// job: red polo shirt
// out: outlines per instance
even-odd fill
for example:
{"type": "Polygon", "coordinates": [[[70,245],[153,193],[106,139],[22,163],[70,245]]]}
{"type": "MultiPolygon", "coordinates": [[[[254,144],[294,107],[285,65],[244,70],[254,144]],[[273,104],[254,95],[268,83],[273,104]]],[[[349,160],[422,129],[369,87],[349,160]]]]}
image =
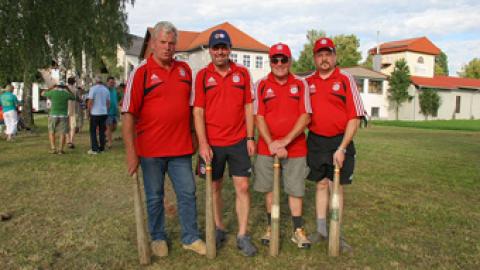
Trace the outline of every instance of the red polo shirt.
{"type": "MultiPolygon", "coordinates": [[[[286,83],[281,86],[275,79],[271,72],[268,76],[258,81],[255,86],[255,95],[254,110],[256,115],[264,116],[265,121],[273,140],[280,139],[286,136],[293,128],[299,117],[303,114],[312,112],[310,105],[310,100],[308,88],[305,80],[290,74],[286,83]]],[[[301,132],[286,148],[288,152],[288,157],[302,157],[307,155],[307,148],[305,138],[305,134],[301,132]]],[[[258,154],[271,156],[268,146],[261,136],[258,143],[258,154]]]]}
{"type": "Polygon", "coordinates": [[[136,154],[143,157],[158,157],[179,156],[193,153],[193,148],[190,124],[191,120],[191,108],[189,104],[189,100],[191,93],[192,75],[190,67],[186,63],[174,60],[170,71],[159,66],[151,55],[147,60],[142,62],[131,74],[126,87],[121,111],[133,114],[137,121],[135,127],[136,134],[135,143],[136,154]]]}
{"type": "Polygon", "coordinates": [[[352,119],[363,116],[365,113],[361,98],[354,79],[351,75],[341,70],[337,67],[331,75],[326,79],[322,79],[317,71],[305,79],[309,85],[312,110],[313,111],[309,130],[319,135],[329,137],[339,135],[344,133],[346,128],[347,122],[352,119]]]}
{"type": "Polygon", "coordinates": [[[203,108],[205,112],[205,118],[206,134],[209,144],[213,146],[228,146],[237,143],[247,136],[245,117],[245,105],[252,102],[252,86],[250,74],[246,68],[230,61],[229,71],[226,76],[222,77],[215,69],[213,63],[211,63],[197,73],[194,85],[194,94],[192,97],[191,104],[196,107],[203,108]]]}

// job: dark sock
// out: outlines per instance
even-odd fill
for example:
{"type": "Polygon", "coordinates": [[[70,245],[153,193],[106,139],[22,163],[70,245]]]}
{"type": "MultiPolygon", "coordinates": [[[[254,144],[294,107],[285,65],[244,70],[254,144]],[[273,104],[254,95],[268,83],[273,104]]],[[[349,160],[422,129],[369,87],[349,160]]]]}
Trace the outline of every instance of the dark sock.
{"type": "Polygon", "coordinates": [[[294,224],[294,230],[298,229],[299,228],[303,227],[303,220],[302,216],[292,216],[293,226],[294,224]]]}
{"type": "Polygon", "coordinates": [[[271,224],[271,213],[268,213],[267,211],[267,225],[270,226],[271,224]]]}

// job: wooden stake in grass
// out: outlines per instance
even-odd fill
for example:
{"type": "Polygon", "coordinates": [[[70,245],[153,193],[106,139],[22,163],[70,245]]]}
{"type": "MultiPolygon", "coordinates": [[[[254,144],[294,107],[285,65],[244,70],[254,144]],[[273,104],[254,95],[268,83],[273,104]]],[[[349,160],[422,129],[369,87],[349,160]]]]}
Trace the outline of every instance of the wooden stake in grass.
{"type": "Polygon", "coordinates": [[[340,168],[336,163],[334,173],[334,178],[331,196],[330,203],[330,222],[329,235],[328,256],[339,256],[340,250],[340,223],[341,217],[339,192],[340,184],[340,168]]]}
{"type": "Polygon", "coordinates": [[[280,164],[279,157],[275,156],[273,165],[274,171],[273,188],[271,214],[271,230],[270,253],[271,256],[278,256],[279,250],[279,243],[280,231],[279,227],[280,217],[280,164]]]}
{"type": "Polygon", "coordinates": [[[141,198],[142,198],[141,189],[139,184],[139,180],[137,172],[132,175],[134,182],[134,208],[136,225],[137,235],[137,245],[138,251],[139,261],[141,265],[149,265],[151,262],[151,254],[149,244],[144,216],[143,202],[141,198]]]}
{"type": "Polygon", "coordinates": [[[207,161],[206,166],[206,207],[206,238],[207,258],[212,259],[216,257],[215,229],[214,210],[213,199],[212,176],[212,170],[211,163],[207,161]]]}

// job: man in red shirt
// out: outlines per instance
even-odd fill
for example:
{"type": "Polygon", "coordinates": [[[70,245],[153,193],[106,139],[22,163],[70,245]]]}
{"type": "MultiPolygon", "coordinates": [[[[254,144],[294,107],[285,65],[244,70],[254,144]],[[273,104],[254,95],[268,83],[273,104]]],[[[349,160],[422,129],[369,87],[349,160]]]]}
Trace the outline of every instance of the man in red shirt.
{"type": "Polygon", "coordinates": [[[216,241],[218,247],[226,238],[225,227],[222,220],[222,208],[223,204],[221,194],[224,170],[228,161],[229,173],[232,178],[236,193],[236,209],[239,229],[237,236],[237,246],[245,256],[254,256],[257,250],[252,244],[250,238],[247,234],[247,227],[250,204],[250,195],[248,189],[248,179],[251,173],[251,165],[249,156],[253,155],[255,151],[252,99],[252,90],[250,74],[246,68],[230,61],[229,56],[231,49],[231,41],[227,32],[221,29],[212,32],[209,39],[209,51],[212,62],[198,72],[195,81],[195,90],[191,101],[194,107],[193,111],[196,131],[199,144],[199,154],[202,159],[199,165],[200,174],[204,174],[205,168],[204,162],[212,162],[212,167],[214,212],[216,227],[216,241]]]}
{"type": "MultiPolygon", "coordinates": [[[[317,242],[328,237],[326,222],[326,217],[329,200],[329,184],[333,178],[334,164],[338,164],[341,168],[340,185],[352,184],[355,156],[355,148],[352,140],[358,128],[361,119],[364,115],[363,104],[355,82],[352,76],[336,67],[336,53],[335,46],[332,40],[328,38],[320,38],[315,43],[313,51],[316,71],[306,79],[310,88],[312,111],[312,120],[309,126],[309,135],[307,141],[308,150],[307,161],[310,168],[309,180],[316,181],[316,202],[317,232],[310,237],[311,242],[317,242]]],[[[340,187],[340,212],[343,212],[343,187],[340,187]]],[[[342,238],[341,245],[343,252],[352,249],[342,238]]]]}
{"type": "Polygon", "coordinates": [[[267,212],[268,227],[266,233],[262,238],[262,243],[268,244],[271,236],[270,228],[271,218],[273,179],[273,170],[274,154],[281,159],[283,187],[285,191],[289,196],[289,203],[294,229],[292,240],[300,248],[307,248],[311,245],[303,229],[302,206],[305,189],[305,179],[308,173],[306,158],[307,152],[306,139],[304,131],[310,120],[311,106],[308,86],[304,80],[290,73],[291,61],[291,53],[289,47],[285,44],[279,43],[272,46],[269,52],[271,72],[264,78],[255,83],[255,97],[254,108],[257,126],[260,136],[258,144],[258,153],[255,163],[255,177],[254,190],[265,193],[265,201],[267,212]]]}
{"type": "Polygon", "coordinates": [[[131,74],[126,87],[122,106],[123,120],[123,136],[125,144],[128,173],[132,174],[137,171],[139,163],[142,167],[146,197],[149,229],[152,240],[152,250],[154,255],[161,257],[168,255],[167,236],[165,231],[164,202],[164,187],[165,173],[168,173],[177,197],[178,210],[181,227],[183,248],[191,250],[202,255],[206,254],[205,243],[200,239],[197,224],[196,196],[195,192],[196,188],[191,165],[191,156],[194,151],[191,130],[191,109],[189,102],[191,92],[192,76],[190,67],[185,63],[173,59],[177,37],[177,29],[169,22],[159,22],[151,33],[153,54],[139,65],[131,74]]]}

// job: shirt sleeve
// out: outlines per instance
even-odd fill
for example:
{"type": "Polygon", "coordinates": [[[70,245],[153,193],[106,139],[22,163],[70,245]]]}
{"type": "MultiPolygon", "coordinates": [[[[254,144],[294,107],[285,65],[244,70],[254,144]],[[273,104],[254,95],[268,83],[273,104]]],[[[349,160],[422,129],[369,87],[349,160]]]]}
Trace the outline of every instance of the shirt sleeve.
{"type": "Polygon", "coordinates": [[[262,95],[261,90],[264,86],[264,81],[262,80],[260,80],[256,82],[254,89],[255,93],[254,108],[254,115],[258,115],[263,116],[265,115],[265,104],[264,104],[262,95]]]}
{"type": "Polygon", "coordinates": [[[191,96],[190,104],[195,107],[205,108],[206,102],[204,84],[206,69],[202,69],[196,74],[195,79],[193,83],[192,95],[191,96]]]}
{"type": "Polygon", "coordinates": [[[304,79],[300,79],[300,90],[299,88],[300,93],[299,112],[303,114],[303,113],[307,113],[311,114],[312,112],[310,98],[310,94],[309,87],[307,83],[304,79]]]}
{"type": "Polygon", "coordinates": [[[346,74],[345,80],[346,90],[346,95],[347,115],[349,120],[354,118],[361,117],[365,115],[365,111],[363,105],[363,103],[356,84],[354,79],[350,74],[346,74]]]}
{"type": "Polygon", "coordinates": [[[122,113],[132,113],[136,117],[140,116],[139,115],[143,100],[143,85],[144,75],[145,69],[137,69],[132,72],[127,82],[124,95],[122,106],[122,113]]]}
{"type": "Polygon", "coordinates": [[[92,89],[91,87],[88,93],[88,97],[86,98],[90,99],[94,99],[94,95],[95,97],[94,92],[95,88],[92,87],[92,89]]]}

